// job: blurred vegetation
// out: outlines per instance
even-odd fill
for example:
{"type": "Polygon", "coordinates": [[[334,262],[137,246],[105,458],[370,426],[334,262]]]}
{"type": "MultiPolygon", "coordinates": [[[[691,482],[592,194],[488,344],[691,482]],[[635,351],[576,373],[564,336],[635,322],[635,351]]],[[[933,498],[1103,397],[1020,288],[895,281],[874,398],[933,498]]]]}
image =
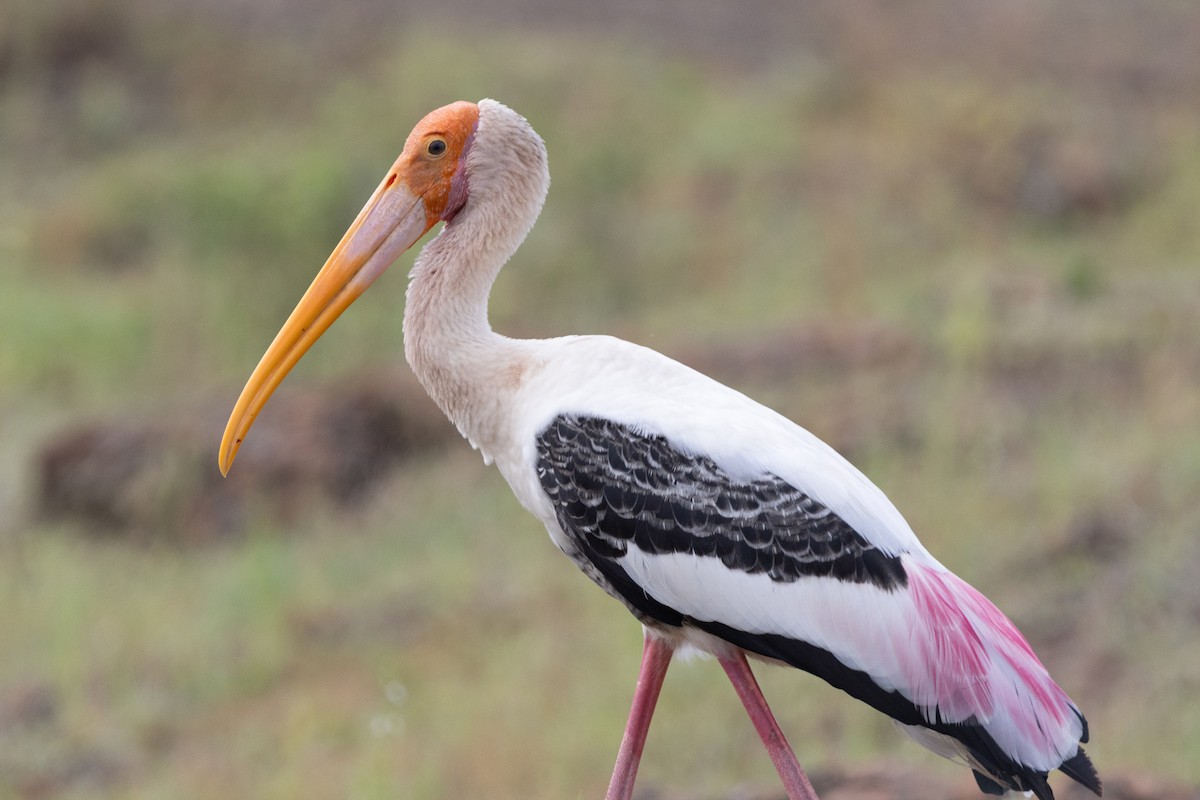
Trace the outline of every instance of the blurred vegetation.
{"type": "MultiPolygon", "coordinates": [[[[284,521],[263,512],[238,535],[208,546],[174,547],[172,525],[133,541],[38,514],[36,462],[43,443],[78,420],[171,421],[194,416],[199,401],[225,405],[422,114],[453,99],[493,96],[527,115],[548,143],[554,184],[542,219],[493,294],[492,323],[515,335],[614,332],[692,360],[785,412],[843,450],[888,492],[937,556],[992,597],[1015,619],[1092,722],[1092,753],[1103,775],[1153,773],[1193,785],[1200,781],[1200,175],[1200,16],[1189,3],[1067,3],[1071,13],[1018,3],[967,18],[956,3],[816,5],[730,20],[648,10],[637,31],[596,11],[446,7],[444,20],[375,4],[144,3],[137,0],[55,0],[0,8],[0,605],[0,797],[598,797],[618,745],[641,643],[637,625],[558,556],[497,476],[458,444],[396,469],[352,507],[319,507],[284,521]],[[746,348],[800,364],[797,370],[755,370],[746,348]],[[861,341],[884,342],[882,358],[854,355],[861,341]]],[[[773,786],[771,768],[719,670],[705,664],[674,668],[649,742],[642,782],[714,796],[741,781],[773,786]]],[[[884,720],[802,675],[762,669],[764,685],[804,764],[817,768],[886,759],[917,763],[971,787],[966,775],[907,744],[884,720]]],[[[287,386],[319,383],[399,359],[404,261],[324,339],[287,386]]]]}

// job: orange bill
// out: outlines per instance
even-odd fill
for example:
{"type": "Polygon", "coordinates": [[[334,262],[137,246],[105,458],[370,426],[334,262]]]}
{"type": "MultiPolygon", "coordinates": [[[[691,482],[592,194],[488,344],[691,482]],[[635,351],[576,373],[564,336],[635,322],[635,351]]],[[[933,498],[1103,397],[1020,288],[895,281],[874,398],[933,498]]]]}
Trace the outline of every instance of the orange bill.
{"type": "Polygon", "coordinates": [[[343,237],[278,333],[247,382],[231,414],[219,449],[219,464],[222,474],[227,474],[241,444],[267,400],[308,349],[399,255],[409,248],[437,222],[437,218],[427,219],[425,204],[391,173],[375,192],[343,237]]]}
{"type": "Polygon", "coordinates": [[[431,112],[413,129],[400,156],[338,244],[273,341],[248,380],[232,412],[219,449],[219,464],[222,474],[227,474],[240,446],[267,400],[293,367],[335,320],[403,253],[439,221],[452,219],[467,201],[466,160],[480,115],[475,103],[457,102],[431,112]]]}

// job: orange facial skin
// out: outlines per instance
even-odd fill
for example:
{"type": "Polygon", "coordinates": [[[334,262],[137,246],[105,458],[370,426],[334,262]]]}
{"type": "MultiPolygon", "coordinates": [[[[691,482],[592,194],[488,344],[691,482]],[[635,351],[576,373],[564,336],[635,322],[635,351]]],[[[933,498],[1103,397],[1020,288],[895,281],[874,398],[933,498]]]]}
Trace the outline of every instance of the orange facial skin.
{"type": "Polygon", "coordinates": [[[390,264],[438,222],[452,219],[466,203],[468,190],[465,162],[479,119],[479,108],[473,103],[460,101],[436,110],[422,119],[407,138],[403,151],[334,250],[273,341],[246,384],[233,409],[219,450],[219,467],[226,475],[244,438],[269,397],[308,349],[390,264]]]}

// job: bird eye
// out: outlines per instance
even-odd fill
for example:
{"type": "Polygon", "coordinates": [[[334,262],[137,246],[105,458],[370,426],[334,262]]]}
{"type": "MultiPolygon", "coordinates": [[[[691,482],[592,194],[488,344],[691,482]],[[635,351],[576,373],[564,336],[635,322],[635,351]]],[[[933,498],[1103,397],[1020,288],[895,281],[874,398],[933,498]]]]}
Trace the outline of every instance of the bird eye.
{"type": "Polygon", "coordinates": [[[427,154],[433,157],[440,157],[447,151],[447,143],[441,138],[431,140],[427,145],[427,154]]]}

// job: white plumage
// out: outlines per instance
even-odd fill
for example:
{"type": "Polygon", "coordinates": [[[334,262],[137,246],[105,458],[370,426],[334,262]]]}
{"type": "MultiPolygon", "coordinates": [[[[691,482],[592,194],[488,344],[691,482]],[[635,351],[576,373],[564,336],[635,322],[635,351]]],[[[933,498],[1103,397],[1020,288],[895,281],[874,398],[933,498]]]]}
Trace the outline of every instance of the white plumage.
{"type": "Polygon", "coordinates": [[[733,681],[792,798],[815,797],[746,666],[745,653],[807,669],[895,718],[907,734],[936,752],[968,762],[984,791],[1027,790],[1052,799],[1045,773],[1058,768],[1099,794],[1100,782],[1078,743],[1087,736],[1083,717],[1047,673],[1019,632],[993,605],[930,556],[891,501],[857,469],[806,430],[728,387],[646,348],[604,336],[572,336],[540,341],[508,339],[491,330],[486,304],[493,280],[537,219],[549,185],[545,145],[524,119],[496,101],[449,105],[428,115],[411,134],[402,153],[263,357],[232,414],[220,455],[223,471],[267,398],[308,347],[396,256],[441,219],[447,225],[423,250],[412,271],[404,323],[405,354],[422,384],[468,440],[500,469],[520,503],[544,524],[554,542],[590,577],[627,606],[646,626],[646,651],[630,720],[607,797],[629,799],[657,692],[674,649],[686,643],[713,651],[733,681]]]}

